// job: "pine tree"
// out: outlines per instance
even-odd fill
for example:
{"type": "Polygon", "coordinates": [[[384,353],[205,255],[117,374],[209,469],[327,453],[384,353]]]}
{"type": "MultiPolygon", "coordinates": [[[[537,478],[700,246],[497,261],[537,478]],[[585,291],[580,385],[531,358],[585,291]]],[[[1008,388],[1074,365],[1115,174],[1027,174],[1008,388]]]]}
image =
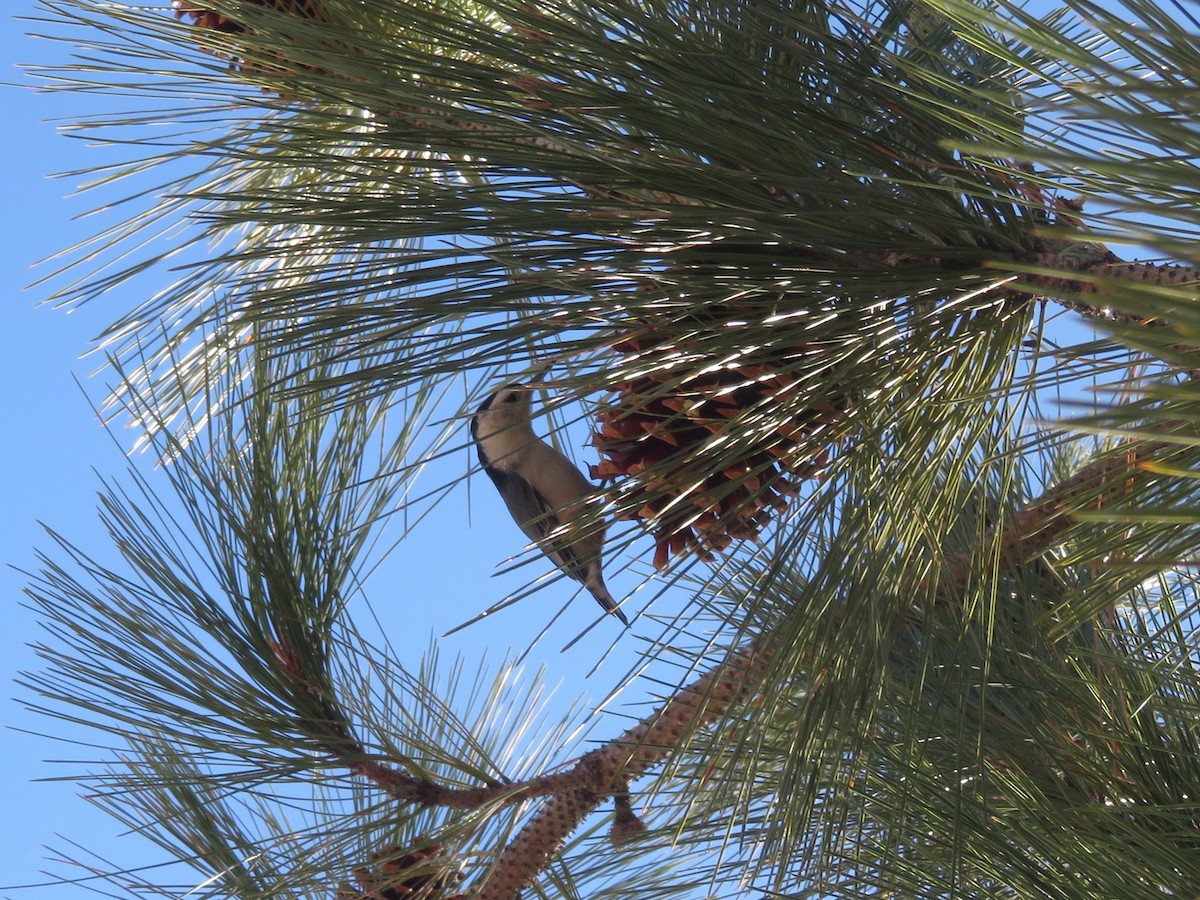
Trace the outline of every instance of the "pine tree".
{"type": "MultiPolygon", "coordinates": [[[[49,74],[60,87],[149,97],[161,108],[85,124],[145,151],[109,177],[166,171],[156,204],[80,249],[56,301],[82,304],[185,259],[174,286],[117,317],[102,344],[119,376],[109,411],[137,426],[162,471],[107,485],[100,512],[120,559],[55,534],[28,591],[52,633],[25,685],[49,711],[87,722],[117,746],[106,773],[80,777],[97,802],[195,870],[192,896],[337,898],[822,896],[1127,898],[1195,895],[1200,888],[1200,674],[1197,670],[1197,379],[1197,23],[1186,5],[1134,0],[1033,12],[1005,2],[609,0],[175,0],[175,13],[82,0],[45,1],[76,28],[88,62],[49,74]],[[638,606],[647,676],[612,686],[643,711],[625,727],[591,714],[527,724],[538,684],[371,638],[356,602],[364,575],[465,473],[439,481],[430,463],[466,442],[464,420],[499,380],[537,375],[557,399],[544,425],[566,437],[565,412],[576,409],[595,445],[596,519],[624,521],[606,549],[610,568],[644,558],[647,583],[688,593],[681,615],[658,615],[658,595],[638,606]],[[1063,420],[1051,399],[1099,387],[1095,409],[1063,420]],[[161,228],[171,248],[116,261],[161,228]]],[[[149,871],[111,876],[125,896],[176,896],[149,871]]],[[[533,605],[562,582],[536,583],[519,600],[533,605]]]]}

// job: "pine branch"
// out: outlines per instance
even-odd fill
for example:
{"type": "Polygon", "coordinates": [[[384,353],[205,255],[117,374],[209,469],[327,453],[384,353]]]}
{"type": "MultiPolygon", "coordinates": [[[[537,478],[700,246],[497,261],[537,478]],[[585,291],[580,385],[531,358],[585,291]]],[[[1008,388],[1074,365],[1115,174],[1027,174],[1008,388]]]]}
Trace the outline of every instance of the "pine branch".
{"type": "MultiPolygon", "coordinates": [[[[938,102],[941,81],[959,85],[964,66],[898,71],[887,41],[858,50],[841,22],[821,40],[842,49],[801,73],[823,88],[805,95],[785,55],[772,49],[766,81],[740,45],[672,29],[672,43],[654,41],[657,22],[634,18],[620,27],[651,40],[572,42],[568,22],[515,19],[508,24],[528,42],[565,49],[523,75],[528,46],[495,46],[499,61],[460,66],[447,56],[397,46],[396,35],[364,29],[362,62],[358,44],[324,47],[315,25],[297,26],[297,49],[312,44],[289,64],[287,26],[239,64],[242,74],[283,83],[312,81],[315,96],[344,93],[349,107],[381,112],[350,143],[361,151],[316,152],[322,140],[341,148],[341,118],[297,117],[301,166],[294,180],[283,156],[279,182],[242,181],[237,191],[207,191],[230,199],[229,218],[313,227],[309,262],[285,269],[288,281],[221,282],[265,288],[254,293],[252,321],[320,328],[321,340],[352,346],[371,379],[459,370],[464,353],[487,359],[489,348],[512,348],[517,337],[541,351],[561,334],[583,330],[583,357],[617,335],[666,322],[670,339],[695,351],[685,364],[699,371],[720,361],[737,381],[779,378],[754,417],[713,427],[721,440],[743,423],[776,432],[814,409],[839,425],[853,397],[875,396],[922,367],[913,361],[950,359],[954,397],[974,396],[995,380],[954,354],[949,326],[927,338],[920,328],[906,353],[881,352],[918,296],[945,297],[948,310],[987,291],[1020,301],[1039,294],[1094,318],[1157,325],[1078,300],[1107,294],[1118,279],[1152,286],[1200,282],[1197,269],[1121,262],[1090,234],[1043,243],[1036,234],[1051,212],[1059,229],[1080,228],[1019,176],[962,166],[944,149],[956,141],[997,140],[1017,124],[1008,91],[995,91],[1000,103],[980,99],[1007,81],[982,79],[986,91],[938,102]],[[387,279],[361,248],[375,241],[399,245],[434,235],[515,234],[501,256],[455,259],[448,252],[392,281],[395,256],[386,258],[387,279]],[[753,91],[718,70],[707,86],[704,78],[649,80],[657,63],[692,58],[725,61],[753,91]],[[394,338],[397,320],[417,335],[427,322],[453,321],[462,331],[440,351],[394,338]],[[507,344],[471,318],[521,310],[524,331],[507,344]],[[412,290],[419,303],[381,291],[379,305],[345,303],[346,285],[390,285],[394,294],[412,290]],[[782,372],[747,374],[746,347],[769,346],[782,372]],[[392,175],[393,160],[428,159],[430,171],[455,178],[392,175]],[[373,182],[347,163],[386,159],[387,176],[373,182]],[[797,353],[797,341],[829,350],[836,364],[797,353]],[[613,82],[575,77],[579,59],[613,82]],[[511,202],[512,181],[529,186],[529,204],[511,202]],[[348,261],[334,265],[320,251],[347,247],[348,261]],[[544,307],[533,301],[539,284],[555,289],[544,307]],[[764,308],[732,309],[743,294],[764,308]],[[453,303],[443,293],[449,271],[456,283],[453,303]],[[729,314],[700,320],[695,311],[709,309],[729,314]],[[572,304],[569,298],[603,296],[603,302],[572,304]],[[357,190],[338,193],[352,170],[357,190]],[[386,357],[394,369],[380,369],[374,357],[386,357]],[[337,186],[327,197],[314,184],[337,186]]],[[[514,899],[545,870],[568,838],[608,795],[617,805],[613,839],[638,828],[627,789],[763,684],[771,633],[733,649],[717,668],[687,685],[626,733],[578,759],[565,772],[458,789],[370,753],[335,696],[322,645],[311,645],[302,665],[281,635],[276,662],[293,680],[282,719],[356,777],[366,777],[398,802],[486,813],[547,797],[474,889],[483,898],[514,899]]],[[[1101,458],[983,535],[982,550],[948,558],[933,596],[940,605],[967,594],[967,586],[1047,553],[1089,506],[1102,507],[1132,490],[1142,451],[1101,458]]],[[[1033,774],[1057,776],[1055,752],[1069,758],[1074,736],[1059,727],[1065,740],[1038,745],[1036,728],[1062,724],[1038,710],[1029,719],[997,720],[1038,753],[1033,774]]],[[[762,39],[765,47],[801,43],[770,37],[775,26],[742,29],[753,17],[712,32],[731,42],[735,37],[762,39]]],[[[717,468],[757,481],[735,465],[759,449],[749,428],[717,468]]],[[[295,614],[307,596],[290,597],[282,605],[297,645],[308,622],[295,614]]],[[[254,559],[267,574],[288,556],[270,539],[254,559]]],[[[851,732],[829,730],[835,754],[854,753],[851,732]]],[[[300,15],[321,7],[301,0],[278,0],[277,11],[300,15]]],[[[667,394],[692,374],[662,365],[667,394]]],[[[450,47],[489,35],[448,29],[450,47]]],[[[251,243],[250,259],[267,257],[284,246],[251,243]]],[[[887,566],[888,547],[853,564],[887,566]]],[[[182,16],[219,16],[181,2],[182,16]]],[[[939,797],[945,794],[944,769],[931,773],[939,797]]],[[[230,20],[205,18],[208,27],[226,31],[230,20]]],[[[925,676],[914,684],[918,700],[925,696],[925,676]]],[[[172,365],[170,384],[188,383],[172,365]]],[[[1099,787],[1087,796],[1116,800],[1099,787]]]]}
{"type": "MultiPolygon", "coordinates": [[[[624,788],[679,747],[689,729],[708,727],[724,715],[733,703],[747,695],[770,658],[762,637],[732,650],[723,663],[677,693],[655,713],[603,747],[584,756],[567,772],[507,788],[525,799],[550,788],[551,799],[504,850],[497,863],[478,890],[479,900],[513,900],[542,871],[573,830],[609,795],[620,798],[614,832],[628,829],[630,814],[624,788]]],[[[1097,506],[1127,489],[1121,474],[1136,466],[1136,456],[1103,456],[1025,505],[1000,533],[1000,566],[1013,565],[1047,551],[1076,520],[1072,513],[1084,506],[1097,506]]],[[[961,590],[973,572],[968,554],[949,563],[949,571],[938,584],[937,601],[948,602],[952,593],[961,590]]]]}
{"type": "MultiPolygon", "coordinates": [[[[365,748],[352,736],[348,719],[343,714],[316,730],[325,735],[317,738],[328,753],[344,763],[351,773],[370,779],[397,800],[420,805],[472,810],[492,803],[507,807],[543,795],[551,798],[505,849],[477,892],[480,899],[512,900],[544,869],[563,842],[607,796],[618,797],[618,814],[613,836],[615,841],[644,828],[633,812],[628,797],[628,785],[679,747],[692,730],[709,726],[724,715],[737,700],[744,697],[769,658],[757,641],[733,649],[721,664],[682,689],[654,713],[604,746],[581,757],[570,769],[517,783],[491,785],[474,789],[457,789],[415,776],[368,758],[365,748]]],[[[276,657],[304,694],[313,692],[293,655],[277,648],[276,657]]]]}
{"type": "MultiPolygon", "coordinates": [[[[507,807],[538,797],[550,798],[500,854],[495,866],[472,893],[482,900],[513,900],[547,867],[569,836],[609,795],[617,801],[618,814],[613,826],[614,841],[643,827],[629,804],[628,785],[681,747],[689,732],[711,726],[752,690],[771,656],[762,637],[732,649],[720,665],[681,689],[652,714],[607,744],[582,756],[569,769],[519,782],[463,790],[416,777],[380,762],[344,757],[353,773],[370,779],[399,801],[464,810],[495,804],[507,807]]],[[[1000,546],[998,566],[1015,565],[1046,552],[1077,520],[1073,513],[1084,506],[1099,506],[1129,488],[1122,474],[1136,468],[1138,456],[1103,456],[1026,504],[993,538],[1000,546]]],[[[973,572],[970,553],[951,560],[937,587],[937,602],[946,604],[963,588],[973,572]]]]}
{"type": "MultiPolygon", "coordinates": [[[[493,783],[481,788],[461,789],[443,785],[371,759],[362,743],[353,736],[351,723],[336,703],[323,702],[320,722],[301,717],[307,731],[353,774],[366,777],[400,802],[457,809],[474,809],[493,804],[508,807],[541,795],[551,798],[505,849],[479,889],[480,900],[515,898],[543,870],[570,834],[608,796],[620,797],[614,841],[636,830],[639,823],[628,800],[628,785],[682,744],[690,730],[706,727],[721,717],[743,695],[769,657],[755,642],[733,649],[724,662],[677,693],[657,711],[603,747],[585,754],[568,770],[512,784],[493,783]]],[[[275,644],[274,657],[303,697],[317,695],[296,654],[282,644],[275,644]]]]}
{"type": "Polygon", "coordinates": [[[1103,295],[1111,292],[1113,282],[1125,282],[1159,287],[1200,286],[1200,269],[1194,266],[1140,262],[1124,262],[1100,244],[1077,244],[1061,250],[1036,254],[1030,264],[1038,270],[1022,279],[1039,292],[1053,296],[1059,303],[1089,318],[1137,326],[1159,325],[1161,321],[1106,306],[1098,306],[1073,299],[1073,295],[1103,295]]]}
{"type": "MultiPolygon", "coordinates": [[[[1001,568],[1032,560],[1046,553],[1077,520],[1074,514],[1085,505],[1099,507],[1119,494],[1128,493],[1129,483],[1118,477],[1123,473],[1131,473],[1137,468],[1138,454],[1132,452],[1124,456],[1105,455],[1088,464],[1073,475],[1026,504],[1003,526],[998,535],[994,530],[985,539],[985,547],[998,547],[995,565],[1001,568]]],[[[978,550],[967,550],[948,560],[936,586],[935,603],[942,604],[951,602],[977,568],[978,550]]]]}
{"type": "Polygon", "coordinates": [[[492,804],[510,806],[535,797],[555,794],[571,789],[577,780],[570,772],[545,775],[517,783],[492,783],[480,788],[456,788],[440,784],[430,779],[419,778],[375,760],[354,759],[343,755],[353,773],[368,778],[395,799],[420,805],[457,809],[473,809],[492,804]]]}
{"type": "MultiPolygon", "coordinates": [[[[1061,252],[1038,254],[1033,261],[1034,265],[1062,272],[1077,273],[1084,276],[1098,276],[1157,286],[1180,286],[1190,284],[1200,284],[1200,268],[1193,266],[1122,261],[1111,252],[1073,253],[1068,249],[1061,252]]],[[[1037,277],[1035,282],[1049,290],[1088,293],[1099,293],[1103,291],[1103,284],[1093,279],[1057,275],[1037,277]]]]}
{"type": "Polygon", "coordinates": [[[549,862],[553,854],[605,796],[625,792],[629,781],[645,773],[677,748],[691,730],[709,726],[723,716],[735,702],[744,697],[771,656],[758,640],[732,649],[721,664],[682,689],[654,713],[606,745],[585,755],[567,773],[572,785],[554,796],[504,850],[496,865],[479,888],[479,900],[515,900],[549,862]]]}

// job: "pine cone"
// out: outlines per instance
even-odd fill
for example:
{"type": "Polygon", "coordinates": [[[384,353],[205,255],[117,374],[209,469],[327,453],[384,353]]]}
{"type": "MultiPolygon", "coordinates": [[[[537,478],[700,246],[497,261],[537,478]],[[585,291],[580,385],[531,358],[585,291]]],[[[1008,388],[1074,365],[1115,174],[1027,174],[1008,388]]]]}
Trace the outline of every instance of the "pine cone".
{"type": "MultiPolygon", "coordinates": [[[[845,419],[851,401],[846,397],[817,405],[779,426],[748,451],[738,450],[737,458],[722,460],[724,442],[715,436],[729,434],[733,420],[757,424],[799,393],[799,378],[764,361],[708,371],[691,362],[692,375],[668,366],[619,387],[617,400],[600,408],[594,440],[602,459],[591,474],[599,480],[632,479],[611,492],[624,518],[643,520],[654,530],[657,545],[653,564],[662,569],[672,556],[694,551],[707,560],[736,540],[753,539],[797,490],[802,479],[817,477],[828,462],[833,427],[845,419]]],[[[626,335],[614,345],[621,353],[644,355],[663,340],[644,331],[640,336],[626,335]]]]}
{"type": "Polygon", "coordinates": [[[608,835],[613,846],[619,848],[624,846],[638,836],[647,832],[649,828],[634,810],[628,793],[619,793],[614,795],[614,816],[608,835]]]}
{"type": "MultiPolygon", "coordinates": [[[[188,16],[196,26],[232,34],[241,34],[248,30],[246,26],[220,13],[207,9],[202,5],[197,5],[197,0],[172,0],[176,19],[183,21],[188,16]]],[[[320,0],[240,0],[242,2],[274,9],[279,12],[322,21],[323,15],[320,0]]]]}
{"type": "MultiPolygon", "coordinates": [[[[251,33],[251,29],[246,25],[228,16],[205,7],[202,0],[172,0],[176,19],[182,21],[189,19],[194,26],[234,36],[251,33]]],[[[240,2],[275,10],[280,13],[318,21],[326,21],[321,0],[240,0],[240,2]]],[[[277,67],[265,67],[258,63],[251,64],[231,52],[228,56],[234,69],[244,72],[262,71],[266,68],[281,71],[294,71],[297,65],[281,57],[277,67]]],[[[321,69],[301,64],[304,70],[318,74],[324,74],[321,69]]]]}
{"type": "Polygon", "coordinates": [[[357,888],[344,886],[335,893],[335,900],[463,900],[463,894],[449,895],[445,893],[462,878],[460,873],[449,868],[431,866],[426,862],[446,853],[443,845],[431,843],[401,854],[401,848],[390,847],[371,855],[370,865],[356,870],[357,888]]]}

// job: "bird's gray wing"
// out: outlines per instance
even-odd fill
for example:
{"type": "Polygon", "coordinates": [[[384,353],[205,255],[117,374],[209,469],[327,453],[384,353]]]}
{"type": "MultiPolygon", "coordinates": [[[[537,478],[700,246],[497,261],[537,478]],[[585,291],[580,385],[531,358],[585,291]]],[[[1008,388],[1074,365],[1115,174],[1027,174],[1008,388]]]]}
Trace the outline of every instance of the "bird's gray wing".
{"type": "Polygon", "coordinates": [[[599,541],[572,542],[563,534],[553,534],[561,526],[560,511],[551,506],[548,500],[526,480],[517,474],[489,467],[488,472],[513,517],[526,535],[567,575],[584,585],[606,611],[613,614],[628,628],[629,622],[604,584],[599,565],[599,541]]]}
{"type": "Polygon", "coordinates": [[[488,473],[497,487],[511,514],[526,535],[572,578],[584,584],[588,581],[588,561],[581,558],[569,541],[565,540],[563,535],[554,533],[562,524],[557,512],[528,481],[517,474],[489,468],[488,473]]]}

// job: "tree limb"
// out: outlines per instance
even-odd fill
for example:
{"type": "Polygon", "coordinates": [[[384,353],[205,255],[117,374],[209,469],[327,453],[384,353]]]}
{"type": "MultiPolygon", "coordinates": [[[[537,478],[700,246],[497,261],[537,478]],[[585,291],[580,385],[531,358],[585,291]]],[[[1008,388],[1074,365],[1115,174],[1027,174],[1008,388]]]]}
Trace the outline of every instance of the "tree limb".
{"type": "MultiPolygon", "coordinates": [[[[988,547],[998,540],[999,550],[995,565],[1002,568],[1024,562],[1045,554],[1077,520],[1073,513],[1085,505],[1098,507],[1127,490],[1126,480],[1114,478],[1123,472],[1131,474],[1137,463],[1137,454],[1131,453],[1124,456],[1102,456],[1020,508],[1015,516],[1006,522],[998,534],[993,530],[988,547]]],[[[953,556],[944,565],[935,591],[935,602],[940,604],[952,601],[976,567],[975,554],[969,550],[953,556]]]]}
{"type": "MultiPolygon", "coordinates": [[[[482,900],[514,900],[542,871],[571,834],[607,797],[624,793],[630,781],[640,777],[680,747],[692,731],[710,726],[752,690],[770,657],[759,638],[731,649],[722,663],[677,692],[656,711],[603,746],[584,755],[568,770],[518,783],[463,789],[442,786],[375,761],[353,761],[352,772],[369,778],[398,800],[427,805],[466,809],[497,801],[506,806],[541,796],[550,798],[502,851],[495,865],[471,894],[482,900]]],[[[1137,465],[1134,457],[1106,456],[1088,465],[1022,507],[997,536],[1000,543],[999,565],[1013,565],[1046,552],[1076,520],[1072,513],[1083,505],[1097,506],[1126,489],[1125,480],[1115,477],[1137,465]]],[[[950,561],[939,582],[936,595],[938,603],[948,602],[965,583],[972,568],[967,553],[950,561]]]]}
{"type": "Polygon", "coordinates": [[[508,845],[479,888],[478,900],[514,900],[545,866],[555,852],[603,798],[639,776],[677,749],[690,731],[708,726],[724,715],[733,703],[745,696],[770,657],[757,640],[731,649],[722,663],[676,693],[661,708],[606,745],[583,756],[566,774],[575,784],[550,800],[508,845]]]}

